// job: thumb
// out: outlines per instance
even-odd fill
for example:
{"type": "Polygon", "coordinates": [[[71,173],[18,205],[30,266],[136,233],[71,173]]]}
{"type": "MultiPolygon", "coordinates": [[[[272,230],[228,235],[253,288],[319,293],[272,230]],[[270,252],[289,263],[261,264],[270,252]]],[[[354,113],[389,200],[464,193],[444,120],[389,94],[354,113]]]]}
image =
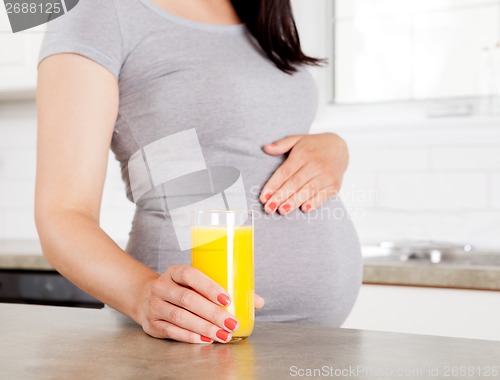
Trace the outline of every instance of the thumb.
{"type": "Polygon", "coordinates": [[[304,135],[291,135],[267,145],[263,147],[264,152],[271,155],[280,155],[284,154],[292,149],[303,136],[304,135]]]}
{"type": "Polygon", "coordinates": [[[263,298],[257,294],[254,294],[254,306],[256,310],[263,308],[264,304],[265,306],[265,302],[264,298],[263,298]]]}

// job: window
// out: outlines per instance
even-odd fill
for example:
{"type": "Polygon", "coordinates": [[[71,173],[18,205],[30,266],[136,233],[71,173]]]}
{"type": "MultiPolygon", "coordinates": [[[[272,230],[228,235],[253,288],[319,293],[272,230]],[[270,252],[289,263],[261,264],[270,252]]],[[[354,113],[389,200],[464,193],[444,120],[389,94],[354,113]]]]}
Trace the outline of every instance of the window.
{"type": "Polygon", "coordinates": [[[339,104],[351,104],[405,101],[436,100],[473,97],[494,97],[500,94],[500,0],[332,0],[330,31],[333,35],[333,102],[339,104]]]}

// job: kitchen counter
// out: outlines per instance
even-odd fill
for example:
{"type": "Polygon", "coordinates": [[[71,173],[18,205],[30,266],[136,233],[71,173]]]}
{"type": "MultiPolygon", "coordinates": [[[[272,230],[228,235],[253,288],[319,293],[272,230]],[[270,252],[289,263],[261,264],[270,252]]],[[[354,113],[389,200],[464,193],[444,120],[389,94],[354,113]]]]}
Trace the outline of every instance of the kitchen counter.
{"type": "Polygon", "coordinates": [[[339,371],[344,371],[344,377],[377,379],[400,378],[449,378],[463,366],[468,366],[472,378],[486,377],[497,378],[500,367],[500,343],[487,341],[356,330],[326,328],[293,324],[257,323],[254,334],[248,339],[239,343],[206,345],[188,344],[151,338],[129,319],[111,309],[80,309],[26,305],[0,304],[0,359],[1,377],[7,379],[141,379],[281,379],[306,376],[311,370],[322,371],[323,377],[341,377],[339,371]],[[413,371],[414,377],[400,371],[413,371]]]}
{"type": "Polygon", "coordinates": [[[415,241],[383,241],[377,244],[363,245],[364,268],[363,283],[368,284],[414,286],[426,287],[500,291],[500,250],[475,248],[468,244],[456,244],[444,242],[417,240],[415,241]]]}
{"type": "Polygon", "coordinates": [[[47,261],[42,255],[18,254],[9,255],[1,254],[0,257],[0,270],[4,269],[13,270],[33,270],[52,271],[56,271],[47,261]]]}
{"type": "MultiPolygon", "coordinates": [[[[0,240],[0,270],[4,269],[11,270],[23,270],[46,271],[56,271],[53,267],[45,258],[42,253],[42,249],[39,241],[33,240],[0,240]]],[[[118,242],[119,247],[123,247],[127,244],[124,242],[118,242]]]]}
{"type": "MultiPolygon", "coordinates": [[[[401,262],[373,262],[370,257],[365,257],[363,283],[368,284],[397,285],[435,287],[485,290],[495,290],[500,291],[500,267],[486,266],[479,267],[475,266],[426,265],[412,264],[401,262]]],[[[55,270],[46,260],[43,256],[39,242],[33,241],[0,241],[0,270],[5,269],[54,271],[55,270]]],[[[119,246],[125,246],[124,241],[119,246]]]]}
{"type": "Polygon", "coordinates": [[[367,258],[364,264],[363,283],[368,284],[413,286],[447,288],[485,290],[491,290],[500,291],[500,267],[473,267],[441,264],[435,265],[412,264],[395,262],[383,262],[379,263],[371,262],[367,258]]]}
{"type": "Polygon", "coordinates": [[[40,244],[38,241],[0,241],[0,270],[4,269],[27,270],[42,270],[53,271],[55,270],[46,260],[43,256],[40,244]]]}

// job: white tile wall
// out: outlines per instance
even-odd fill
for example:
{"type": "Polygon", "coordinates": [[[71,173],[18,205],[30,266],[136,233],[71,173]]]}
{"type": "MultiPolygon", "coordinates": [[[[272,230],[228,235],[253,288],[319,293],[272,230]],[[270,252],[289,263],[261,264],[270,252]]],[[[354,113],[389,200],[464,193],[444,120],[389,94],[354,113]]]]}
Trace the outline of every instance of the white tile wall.
{"type": "Polygon", "coordinates": [[[490,203],[491,201],[490,207],[494,209],[496,209],[500,211],[500,171],[498,172],[493,172],[491,175],[491,192],[490,203]]]}
{"type": "MultiPolygon", "coordinates": [[[[0,103],[0,240],[11,240],[24,239],[29,240],[38,239],[33,215],[36,162],[36,117],[35,106],[33,102],[21,103],[0,103]]],[[[126,199],[124,185],[121,180],[119,167],[113,156],[110,154],[107,180],[104,187],[101,217],[101,226],[112,238],[121,243],[127,240],[134,209],[134,205],[126,199]]]]}
{"type": "Polygon", "coordinates": [[[473,146],[464,145],[466,146],[432,148],[430,152],[432,165],[432,169],[440,170],[455,169],[459,170],[464,169],[500,169],[500,145],[493,145],[489,146],[485,144],[481,145],[473,146]]]}
{"type": "Polygon", "coordinates": [[[491,248],[496,250],[500,249],[499,239],[500,217],[500,212],[479,211],[475,212],[463,212],[405,211],[381,209],[371,210],[366,208],[362,214],[358,209],[356,214],[362,217],[352,217],[362,241],[366,243],[376,243],[382,240],[406,240],[410,239],[425,240],[432,240],[459,243],[467,243],[477,247],[491,248]]]}
{"type": "Polygon", "coordinates": [[[469,210],[486,209],[488,205],[487,194],[487,175],[482,173],[449,173],[445,172],[435,173],[422,173],[416,172],[410,173],[406,172],[379,174],[378,181],[381,198],[380,204],[382,208],[401,210],[446,210],[450,211],[459,210],[469,210]]]}
{"type": "MultiPolygon", "coordinates": [[[[412,128],[411,133],[414,138],[412,145],[405,147],[404,128],[395,127],[399,134],[387,132],[392,128],[362,125],[343,127],[342,121],[336,120],[335,127],[329,129],[341,134],[351,146],[351,163],[343,184],[346,194],[358,194],[345,200],[363,243],[373,243],[381,240],[422,239],[469,243],[479,247],[500,249],[500,140],[493,134],[487,134],[488,129],[485,123],[478,129],[478,124],[471,119],[467,128],[465,123],[454,130],[446,122],[440,127],[438,122],[431,128],[412,128]],[[380,139],[363,139],[363,134],[370,135],[382,134],[380,139]],[[367,203],[359,194],[375,194],[367,203]]],[[[492,122],[498,130],[500,119],[492,122]]]]}
{"type": "MultiPolygon", "coordinates": [[[[35,145],[25,146],[14,148],[10,148],[0,147],[0,178],[17,179],[28,179],[34,178],[36,167],[36,154],[35,145]]],[[[34,131],[26,131],[27,134],[32,134],[34,131]]]]}
{"type": "Polygon", "coordinates": [[[350,210],[359,210],[360,216],[364,215],[366,209],[372,209],[380,205],[380,194],[377,186],[376,175],[372,173],[366,173],[362,174],[351,171],[348,171],[344,178],[340,196],[341,195],[343,201],[350,210]]]}
{"type": "Polygon", "coordinates": [[[3,184],[0,187],[0,213],[4,210],[29,209],[33,209],[34,205],[34,188],[35,184],[33,179],[20,179],[14,178],[10,179],[6,178],[0,182],[3,184]]]}
{"type": "Polygon", "coordinates": [[[395,147],[381,148],[372,148],[367,147],[363,148],[351,148],[350,153],[350,160],[349,167],[350,171],[381,171],[404,170],[426,170],[429,165],[429,152],[427,148],[416,148],[412,147],[402,148],[395,147]]]}
{"type": "Polygon", "coordinates": [[[37,239],[37,234],[34,222],[34,217],[32,209],[25,207],[19,208],[0,209],[0,240],[33,240],[37,239]]]}

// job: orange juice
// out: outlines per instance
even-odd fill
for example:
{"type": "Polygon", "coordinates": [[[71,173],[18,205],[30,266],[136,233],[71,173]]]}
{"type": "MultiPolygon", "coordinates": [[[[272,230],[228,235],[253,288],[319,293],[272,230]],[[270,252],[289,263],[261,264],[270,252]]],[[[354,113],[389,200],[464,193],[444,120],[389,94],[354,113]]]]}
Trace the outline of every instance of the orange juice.
{"type": "Polygon", "coordinates": [[[193,226],[192,231],[192,266],[198,269],[223,287],[231,297],[231,304],[224,308],[235,315],[240,324],[239,329],[232,334],[234,338],[248,337],[252,332],[254,324],[254,275],[253,252],[253,226],[233,227],[229,229],[223,226],[212,226],[204,227],[193,226]]]}

